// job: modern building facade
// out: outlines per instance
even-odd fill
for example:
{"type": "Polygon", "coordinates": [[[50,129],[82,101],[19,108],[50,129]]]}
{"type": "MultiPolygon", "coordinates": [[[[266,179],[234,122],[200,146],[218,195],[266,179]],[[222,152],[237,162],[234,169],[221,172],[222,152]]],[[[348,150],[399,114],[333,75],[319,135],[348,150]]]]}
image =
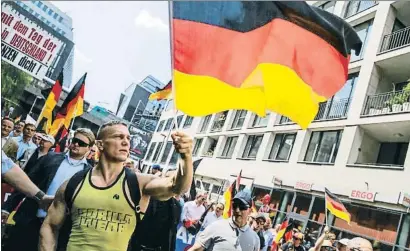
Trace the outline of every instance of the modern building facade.
{"type": "MultiPolygon", "coordinates": [[[[16,1],[16,5],[17,4],[40,20],[46,25],[52,28],[56,32],[60,34],[72,42],[73,42],[73,35],[72,18],[55,6],[49,1],[16,1]]],[[[69,88],[72,82],[73,71],[74,53],[74,49],[72,49],[68,56],[64,65],[64,83],[63,81],[64,87],[69,88]]],[[[57,63],[57,61],[54,62],[54,68],[57,63]]]]}
{"type": "MultiPolygon", "coordinates": [[[[350,238],[357,235],[369,239],[379,250],[410,250],[410,146],[410,1],[320,1],[313,4],[342,17],[356,29],[364,44],[359,56],[352,56],[349,66],[349,78],[345,85],[334,97],[321,104],[317,116],[307,130],[303,130],[287,118],[271,112],[266,118],[261,118],[250,112],[239,110],[231,110],[203,117],[192,117],[178,113],[179,128],[194,136],[195,142],[193,152],[196,159],[202,159],[195,174],[198,188],[211,193],[213,199],[218,199],[227,185],[242,170],[241,184],[252,189],[257,203],[266,193],[271,194],[271,205],[275,208],[273,216],[275,224],[279,223],[286,217],[291,218],[305,230],[311,232],[322,230],[326,219],[324,193],[325,187],[339,197],[351,214],[352,220],[350,225],[328,213],[327,222],[339,238],[350,238]]],[[[168,136],[175,114],[171,102],[163,113],[145,157],[144,166],[147,171],[154,162],[169,167],[175,166],[178,157],[168,136]]]]}
{"type": "Polygon", "coordinates": [[[130,85],[120,97],[119,103],[117,109],[117,116],[131,122],[136,117],[133,115],[140,113],[142,114],[146,109],[148,102],[149,96],[153,93],[162,88],[163,88],[164,84],[152,76],[150,75],[143,80],[139,83],[134,83],[130,85]]]}

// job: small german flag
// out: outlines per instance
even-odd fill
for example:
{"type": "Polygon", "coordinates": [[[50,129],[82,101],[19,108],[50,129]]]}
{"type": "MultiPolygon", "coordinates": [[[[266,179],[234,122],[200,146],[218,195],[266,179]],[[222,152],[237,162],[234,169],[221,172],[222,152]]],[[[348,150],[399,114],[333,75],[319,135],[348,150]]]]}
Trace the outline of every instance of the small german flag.
{"type": "Polygon", "coordinates": [[[154,93],[153,93],[149,96],[149,100],[160,100],[169,99],[171,97],[172,91],[172,81],[168,81],[170,82],[163,88],[154,93]]]}
{"type": "Polygon", "coordinates": [[[226,219],[230,218],[232,215],[232,201],[235,196],[238,191],[239,193],[240,182],[241,178],[242,170],[241,170],[236,179],[225,192],[224,195],[225,204],[224,207],[223,217],[226,219]]]}
{"type": "Polygon", "coordinates": [[[285,234],[291,231],[293,225],[291,221],[290,220],[286,218],[282,223],[274,241],[273,242],[271,248],[272,251],[276,251],[278,249],[278,245],[280,242],[283,237],[284,239],[285,234]]]}
{"type": "Polygon", "coordinates": [[[332,214],[341,219],[344,220],[350,224],[351,219],[351,215],[350,214],[345,207],[342,202],[338,199],[336,195],[332,194],[326,187],[325,189],[325,190],[326,209],[330,211],[332,214]]]}

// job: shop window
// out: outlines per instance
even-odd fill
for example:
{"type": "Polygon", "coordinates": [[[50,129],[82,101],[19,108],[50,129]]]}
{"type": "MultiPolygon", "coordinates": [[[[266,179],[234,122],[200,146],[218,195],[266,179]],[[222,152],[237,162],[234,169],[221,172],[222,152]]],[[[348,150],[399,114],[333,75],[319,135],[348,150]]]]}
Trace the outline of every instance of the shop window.
{"type": "Polygon", "coordinates": [[[263,204],[263,201],[262,203],[263,198],[266,194],[270,194],[270,189],[269,189],[254,187],[252,193],[252,197],[254,198],[255,204],[258,210],[263,204]]]}
{"type": "Polygon", "coordinates": [[[400,214],[395,214],[391,212],[383,211],[372,208],[353,205],[345,204],[346,208],[351,215],[351,224],[349,225],[344,221],[338,218],[335,218],[334,226],[344,231],[352,232],[367,237],[377,239],[384,242],[389,243],[395,243],[397,235],[397,230],[400,218],[400,214]]]}
{"type": "MultiPolygon", "coordinates": [[[[337,241],[343,238],[351,239],[357,237],[361,237],[366,239],[370,241],[373,247],[373,250],[376,251],[392,251],[393,249],[393,247],[392,246],[385,243],[380,242],[379,240],[375,239],[368,238],[368,236],[362,236],[349,231],[339,229],[335,228],[331,228],[331,232],[335,233],[337,241]]],[[[399,249],[394,249],[397,250],[399,249]]]]}
{"type": "Polygon", "coordinates": [[[326,216],[325,215],[325,200],[321,198],[316,197],[312,208],[311,214],[309,218],[311,220],[317,222],[324,223],[325,221],[326,216]]]}
{"type": "Polygon", "coordinates": [[[292,212],[302,215],[303,215],[307,216],[308,214],[312,198],[312,196],[310,195],[297,193],[297,195],[292,212]]]}
{"type": "Polygon", "coordinates": [[[305,243],[307,249],[314,247],[315,244],[321,233],[324,226],[323,224],[320,224],[309,220],[305,229],[305,237],[306,245],[305,243]]]}

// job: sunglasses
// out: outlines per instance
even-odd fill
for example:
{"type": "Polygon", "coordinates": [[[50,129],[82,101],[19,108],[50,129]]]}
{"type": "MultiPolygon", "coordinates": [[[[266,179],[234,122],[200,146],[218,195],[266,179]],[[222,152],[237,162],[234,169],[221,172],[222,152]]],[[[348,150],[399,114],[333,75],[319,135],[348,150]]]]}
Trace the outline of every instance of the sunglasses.
{"type": "Polygon", "coordinates": [[[77,138],[73,138],[72,140],[72,144],[77,144],[81,147],[86,147],[90,145],[85,142],[77,138]]]}
{"type": "Polygon", "coordinates": [[[246,205],[242,203],[233,203],[233,204],[232,206],[235,211],[238,207],[239,209],[239,210],[243,211],[248,209],[249,207],[246,205]]]}
{"type": "Polygon", "coordinates": [[[293,237],[294,240],[297,241],[295,240],[300,240],[301,242],[302,239],[295,237],[293,237]]]}
{"type": "Polygon", "coordinates": [[[222,210],[224,209],[220,207],[216,207],[216,210],[222,210]]]}
{"type": "Polygon", "coordinates": [[[336,249],[334,247],[326,246],[327,247],[322,247],[323,250],[329,251],[333,251],[336,249]]]}

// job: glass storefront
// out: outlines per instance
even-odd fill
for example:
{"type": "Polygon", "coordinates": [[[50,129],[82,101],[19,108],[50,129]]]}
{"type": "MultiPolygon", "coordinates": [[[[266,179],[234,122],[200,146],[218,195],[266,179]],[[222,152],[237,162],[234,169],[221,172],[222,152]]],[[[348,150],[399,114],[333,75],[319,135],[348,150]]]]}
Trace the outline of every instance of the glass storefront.
{"type": "MultiPolygon", "coordinates": [[[[331,231],[336,235],[337,239],[346,238],[362,237],[369,240],[373,245],[375,251],[410,251],[410,214],[353,203],[344,203],[351,216],[351,223],[350,225],[328,213],[328,220],[331,227],[331,231]]],[[[285,217],[292,219],[294,226],[304,232],[306,240],[313,245],[324,229],[324,225],[326,220],[325,211],[325,201],[323,197],[304,193],[274,189],[271,191],[265,188],[254,188],[253,193],[254,199],[260,201],[267,192],[270,192],[271,198],[271,205],[275,207],[276,214],[271,215],[274,225],[282,223],[285,217]]]]}

